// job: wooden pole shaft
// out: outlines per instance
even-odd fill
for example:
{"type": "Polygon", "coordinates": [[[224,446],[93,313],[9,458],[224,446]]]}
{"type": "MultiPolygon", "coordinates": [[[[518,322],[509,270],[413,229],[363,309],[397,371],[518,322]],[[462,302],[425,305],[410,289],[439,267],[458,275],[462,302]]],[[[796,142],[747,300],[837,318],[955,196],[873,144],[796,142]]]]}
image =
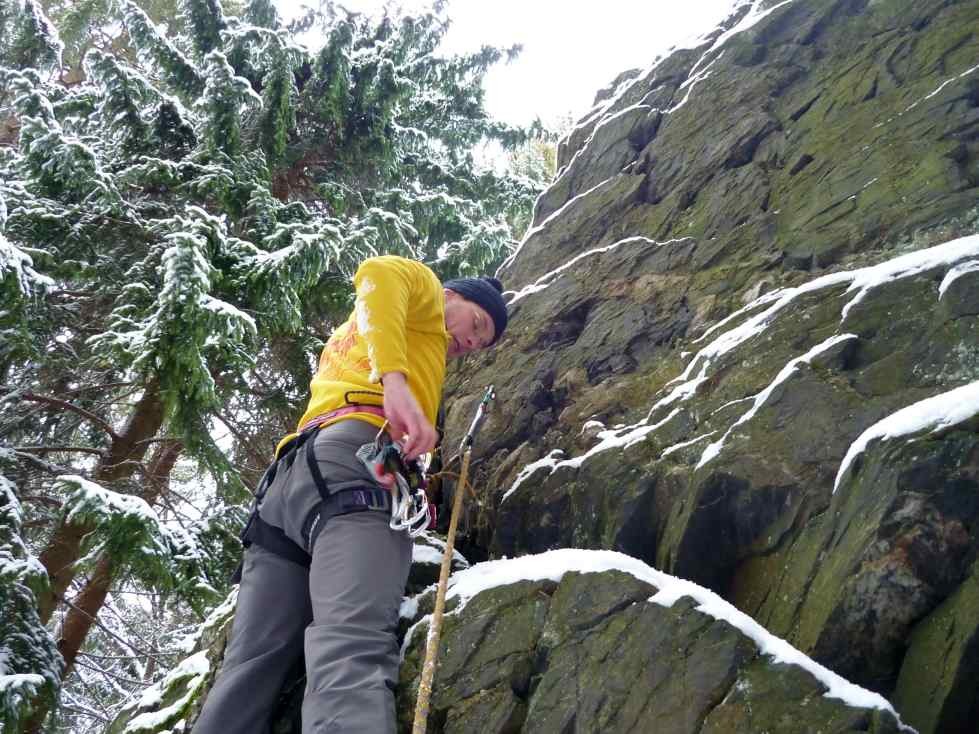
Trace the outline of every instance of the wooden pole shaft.
{"type": "Polygon", "coordinates": [[[467,449],[463,456],[459,480],[457,484],[437,590],[435,605],[427,637],[426,651],[419,688],[412,732],[416,734],[425,734],[426,732],[432,688],[437,661],[448,579],[450,574],[456,533],[462,506],[462,500],[465,492],[471,453],[471,449],[467,449]]]}

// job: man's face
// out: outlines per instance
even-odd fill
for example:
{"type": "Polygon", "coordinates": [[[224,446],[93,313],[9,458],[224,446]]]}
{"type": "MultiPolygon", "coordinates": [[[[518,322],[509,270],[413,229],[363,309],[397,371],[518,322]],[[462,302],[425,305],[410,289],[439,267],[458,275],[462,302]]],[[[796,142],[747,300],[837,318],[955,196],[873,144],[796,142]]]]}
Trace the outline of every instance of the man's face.
{"type": "Polygon", "coordinates": [[[445,289],[445,326],[450,338],[447,356],[451,358],[462,356],[470,352],[485,348],[490,345],[495,335],[495,328],[491,317],[482,307],[466,299],[450,289],[445,289]]]}

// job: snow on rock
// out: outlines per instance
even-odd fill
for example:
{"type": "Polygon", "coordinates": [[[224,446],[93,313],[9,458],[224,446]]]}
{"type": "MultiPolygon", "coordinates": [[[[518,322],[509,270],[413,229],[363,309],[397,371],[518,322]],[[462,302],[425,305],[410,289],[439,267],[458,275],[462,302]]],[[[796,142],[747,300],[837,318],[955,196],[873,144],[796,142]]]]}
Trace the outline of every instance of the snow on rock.
{"type": "Polygon", "coordinates": [[[700,82],[708,78],[711,74],[711,69],[716,62],[723,56],[723,51],[713,59],[707,65],[704,69],[691,74],[685,82],[681,84],[677,91],[686,89],[686,93],[682,100],[666,111],[668,115],[674,113],[683,107],[689,100],[694,88],[700,82]]]}
{"type": "MultiPolygon", "coordinates": [[[[617,104],[637,85],[645,84],[658,66],[680,48],[697,48],[710,42],[709,37],[722,29],[720,25],[709,33],[699,35],[688,43],[672,47],[666,54],[656,58],[648,68],[623,80],[610,96],[594,105],[564,137],[562,143],[571,139],[575,133],[594,124],[591,132],[569,162],[559,171],[555,184],[574,167],[575,159],[585,151],[596,138],[596,133],[604,126],[622,114],[646,105],[638,103],[616,111],[617,104]]],[[[683,99],[664,112],[669,115],[683,107],[689,100],[694,87],[710,75],[710,68],[723,54],[722,46],[733,37],[748,30],[776,10],[793,0],[784,0],[768,9],[762,10],[763,0],[735,0],[724,17],[729,18],[746,6],[750,8],[743,18],[728,30],[720,32],[714,41],[693,66],[678,91],[687,90],[683,99]],[[706,63],[706,69],[699,68],[706,63]]],[[[509,266],[519,251],[519,247],[502,266],[501,271],[509,266]]]]}
{"type": "MultiPolygon", "coordinates": [[[[419,599],[422,594],[417,594],[419,595],[404,598],[399,608],[399,618],[404,619],[412,619],[417,615],[419,606],[419,599]]],[[[425,590],[433,589],[435,587],[429,587],[425,590]]]]}
{"type": "Polygon", "coordinates": [[[748,11],[739,22],[718,36],[711,47],[706,51],[691,71],[689,76],[693,77],[698,68],[707,58],[710,54],[718,50],[733,37],[750,29],[774,11],[793,1],[785,0],[766,9],[761,9],[764,0],[737,0],[729,12],[729,16],[737,12],[745,6],[750,6],[748,11]]]}
{"type": "Polygon", "coordinates": [[[834,484],[833,493],[838,489],[844,476],[856,457],[863,453],[872,440],[886,440],[928,431],[933,434],[954,426],[979,415],[979,380],[907,406],[869,427],[851,444],[839,467],[834,484]]]}
{"type": "Polygon", "coordinates": [[[523,298],[530,295],[544,290],[552,284],[566,271],[581,261],[595,255],[605,253],[624,245],[641,243],[655,245],[659,247],[685,241],[692,238],[671,239],[663,242],[657,242],[644,236],[635,236],[620,240],[604,247],[595,248],[580,254],[553,270],[540,277],[532,283],[516,291],[507,291],[508,295],[513,294],[507,304],[511,306],[523,298]]]}
{"type": "Polygon", "coordinates": [[[961,263],[951,268],[946,274],[939,287],[939,301],[943,298],[948,289],[956,279],[970,272],[979,271],[979,260],[973,260],[961,263]]]}
{"type": "MultiPolygon", "coordinates": [[[[446,542],[429,531],[424,531],[412,546],[412,563],[429,563],[441,565],[447,546],[446,542]]],[[[453,547],[453,563],[468,567],[470,562],[457,550],[453,547]]]]}
{"type": "Polygon", "coordinates": [[[218,628],[226,622],[234,613],[236,606],[239,587],[235,585],[225,599],[210,612],[204,622],[192,632],[179,641],[176,646],[188,655],[205,640],[214,635],[218,628]]]}
{"type": "Polygon", "coordinates": [[[799,286],[777,290],[764,294],[735,313],[707,332],[704,337],[735,318],[768,305],[766,309],[750,317],[738,326],[724,332],[697,353],[684,372],[668,384],[679,382],[678,386],[655,405],[653,409],[690,397],[707,377],[707,370],[717,358],[731,351],[753,337],[763,333],[781,311],[803,295],[848,283],[847,293],[857,292],[841,310],[841,324],[845,321],[848,314],[872,289],[886,283],[916,275],[936,267],[953,264],[963,259],[979,255],[979,235],[971,235],[922,250],[903,255],[873,266],[850,271],[842,271],[822,276],[799,286]],[[692,377],[695,367],[700,367],[697,375],[692,377]]]}
{"type": "Polygon", "coordinates": [[[432,547],[427,545],[415,544],[412,549],[412,563],[422,563],[438,565],[442,564],[443,553],[432,547]]]}
{"type": "Polygon", "coordinates": [[[138,705],[141,709],[157,705],[163,700],[164,692],[176,682],[185,681],[185,693],[170,705],[158,710],[145,712],[134,717],[125,727],[124,732],[135,734],[144,731],[159,732],[160,727],[167,725],[171,731],[183,729],[183,717],[171,725],[171,720],[184,713],[204,683],[211,668],[211,664],[206,655],[205,649],[183,660],[164,677],[161,681],[145,691],[138,705]]]}
{"type": "Polygon", "coordinates": [[[554,449],[546,456],[524,466],[521,470],[511,486],[504,494],[501,500],[501,504],[526,480],[540,469],[547,468],[552,474],[559,459],[565,453],[560,449],[554,449]]]}
{"type": "Polygon", "coordinates": [[[675,444],[668,447],[661,452],[661,457],[665,457],[685,448],[700,442],[708,438],[716,433],[716,431],[712,431],[710,432],[696,437],[692,439],[675,444]]]}
{"type": "MultiPolygon", "coordinates": [[[[698,611],[730,624],[754,641],[761,653],[770,657],[774,663],[794,664],[808,671],[827,688],[826,697],[838,699],[851,706],[886,710],[898,716],[889,702],[880,695],[853,684],[814,661],[782,639],[771,634],[758,623],[713,592],[692,582],[672,576],[651,567],[637,559],[615,551],[601,550],[560,549],[514,559],[483,562],[456,573],[450,578],[447,599],[459,599],[459,604],[448,614],[459,615],[469,600],[486,590],[523,581],[551,580],[558,583],[567,572],[596,573],[615,570],[627,573],[659,590],[647,601],[671,608],[680,598],[689,597],[696,602],[698,611]]],[[[432,615],[427,615],[408,631],[401,655],[409,645],[412,633],[418,624],[427,623],[432,615]]]]}
{"type": "Polygon", "coordinates": [[[948,85],[956,81],[979,71],[979,64],[970,68],[956,76],[946,80],[933,91],[924,97],[914,102],[907,107],[902,114],[910,111],[916,107],[922,102],[926,101],[936,96],[948,85]]]}
{"type": "MultiPolygon", "coordinates": [[[[971,235],[896,257],[873,266],[827,274],[795,287],[779,289],[762,295],[706,331],[695,343],[720,332],[694,355],[682,373],[665,385],[670,390],[651,406],[646,416],[637,423],[599,432],[599,443],[581,456],[560,460],[554,450],[547,456],[524,466],[504,496],[504,500],[537,471],[546,468],[552,473],[561,467],[580,467],[588,458],[608,449],[628,447],[640,441],[673,418],[679,409],[675,407],[668,415],[655,423],[650,423],[659,409],[689,400],[709,377],[711,369],[720,358],[765,332],[781,312],[803,296],[834,287],[847,286],[842,295],[853,294],[841,309],[841,327],[849,313],[874,288],[944,266],[951,268],[943,281],[944,287],[974,267],[979,253],[979,235],[971,235]],[[742,322],[732,328],[728,325],[746,316],[742,322]]],[[[768,388],[752,398],[756,405],[738,420],[738,424],[750,419],[776,386],[785,379],[802,363],[843,340],[855,338],[854,334],[838,334],[785,365],[768,388]]],[[[720,449],[723,439],[706,448],[699,465],[707,463],[720,449]]],[[[574,263],[576,258],[524,289],[525,291],[548,279],[574,263]]],[[[608,248],[624,243],[636,238],[630,238],[608,248]]],[[[675,450],[686,444],[670,448],[675,450]]]]}
{"type": "Polygon", "coordinates": [[[189,655],[171,669],[165,677],[145,690],[138,701],[127,708],[133,712],[122,731],[127,733],[152,732],[156,734],[176,734],[187,729],[187,717],[192,711],[192,706],[211,676],[212,664],[208,656],[214,637],[233,617],[239,588],[235,587],[224,600],[210,612],[204,622],[176,645],[189,655]],[[168,700],[174,701],[161,708],[156,708],[168,700]]]}
{"type": "Polygon", "coordinates": [[[529,228],[520,242],[514,250],[497,270],[495,276],[501,278],[501,273],[513,263],[529,239],[536,234],[542,231],[564,214],[578,202],[615,180],[615,177],[610,177],[570,199],[558,209],[550,214],[547,218],[538,225],[529,228]]]}
{"type": "Polygon", "coordinates": [[[648,425],[644,424],[630,425],[601,431],[596,435],[600,442],[580,456],[563,460],[556,457],[564,452],[560,450],[554,450],[546,457],[525,466],[502,498],[501,503],[507,499],[521,484],[539,469],[548,468],[550,474],[565,467],[577,469],[591,457],[604,451],[614,448],[627,448],[645,439],[646,436],[669,422],[679,412],[677,408],[656,424],[648,425]]]}
{"type": "Polygon", "coordinates": [[[897,257],[877,265],[849,272],[852,277],[847,293],[856,291],[856,296],[851,299],[842,310],[841,323],[844,322],[850,310],[860,302],[870,290],[886,283],[913,276],[937,267],[954,264],[964,259],[979,255],[979,235],[972,235],[947,242],[936,246],[897,257]]]}
{"type": "Polygon", "coordinates": [[[845,334],[834,336],[813,347],[804,354],[788,362],[780,371],[768,386],[753,397],[751,407],[732,424],[718,441],[712,443],[705,448],[698,463],[697,468],[701,467],[720,454],[725,441],[734,429],[748,421],[761,409],[778,386],[790,378],[793,374],[797,372],[800,365],[809,364],[813,358],[839,344],[858,338],[855,334],[845,334]]]}

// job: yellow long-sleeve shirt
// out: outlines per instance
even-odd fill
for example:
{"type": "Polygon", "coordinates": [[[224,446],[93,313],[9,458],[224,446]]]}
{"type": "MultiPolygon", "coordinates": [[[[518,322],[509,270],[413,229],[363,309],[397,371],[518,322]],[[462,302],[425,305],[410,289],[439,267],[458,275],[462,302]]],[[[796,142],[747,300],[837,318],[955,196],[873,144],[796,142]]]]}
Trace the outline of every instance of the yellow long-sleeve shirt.
{"type": "MultiPolygon", "coordinates": [[[[356,296],[355,308],[346,322],[335,330],[322,351],[317,372],[311,383],[311,398],[299,426],[325,413],[350,405],[383,405],[383,390],[380,379],[383,374],[395,371],[405,373],[409,387],[427,418],[434,424],[442,392],[449,338],[445,328],[445,300],[441,283],[429,268],[419,262],[395,256],[380,256],[363,261],[354,277],[356,296]]],[[[328,422],[323,425],[348,418],[358,418],[380,427],[384,420],[375,414],[354,412],[328,422]]],[[[281,447],[294,433],[279,442],[281,447]]]]}

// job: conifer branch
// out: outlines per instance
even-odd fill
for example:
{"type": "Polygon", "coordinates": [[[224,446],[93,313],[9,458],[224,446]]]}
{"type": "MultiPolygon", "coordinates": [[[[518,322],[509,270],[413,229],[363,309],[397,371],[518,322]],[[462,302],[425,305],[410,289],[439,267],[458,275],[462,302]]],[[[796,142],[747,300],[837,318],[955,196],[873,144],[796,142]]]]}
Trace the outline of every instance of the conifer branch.
{"type": "Polygon", "coordinates": [[[64,452],[87,453],[99,456],[105,455],[102,450],[90,447],[78,446],[15,446],[14,451],[33,453],[49,453],[64,452]]]}
{"type": "Polygon", "coordinates": [[[52,396],[42,395],[31,392],[26,392],[19,395],[22,400],[41,403],[60,408],[67,411],[73,412],[84,417],[91,422],[105,431],[111,438],[115,439],[119,437],[114,428],[98,416],[85,409],[68,402],[52,396]]]}
{"type": "Polygon", "coordinates": [[[173,654],[169,654],[161,651],[157,651],[153,653],[143,650],[121,637],[88,612],[74,604],[64,596],[57,596],[58,600],[76,612],[84,616],[118,642],[142,656],[148,658],[173,657],[173,654]]]}

